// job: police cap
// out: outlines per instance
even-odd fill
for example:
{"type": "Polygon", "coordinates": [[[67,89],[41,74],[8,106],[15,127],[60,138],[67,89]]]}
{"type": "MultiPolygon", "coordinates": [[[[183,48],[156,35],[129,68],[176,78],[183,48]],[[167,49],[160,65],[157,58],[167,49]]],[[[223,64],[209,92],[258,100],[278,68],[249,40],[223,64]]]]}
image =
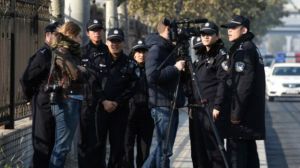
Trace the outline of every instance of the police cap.
{"type": "Polygon", "coordinates": [[[53,22],[55,23],[48,24],[44,29],[45,33],[50,32],[52,33],[56,31],[57,27],[61,26],[60,25],[60,23],[58,22],[53,22]]]}
{"type": "Polygon", "coordinates": [[[235,15],[237,16],[234,16],[230,22],[226,24],[221,25],[221,27],[226,28],[234,28],[239,26],[243,26],[247,28],[249,32],[250,28],[250,23],[249,19],[245,17],[240,15],[235,15]]]}
{"type": "Polygon", "coordinates": [[[206,22],[202,28],[200,29],[200,33],[203,34],[208,34],[210,35],[215,34],[219,34],[219,29],[217,25],[215,23],[211,22],[206,22]]]}
{"type": "Polygon", "coordinates": [[[137,41],[136,46],[135,44],[132,48],[132,51],[142,50],[146,50],[144,51],[148,50],[148,46],[145,44],[144,40],[141,39],[137,41]]]}
{"type": "Polygon", "coordinates": [[[109,29],[108,32],[107,36],[107,40],[111,41],[113,40],[124,41],[124,34],[122,30],[118,28],[111,28],[113,29],[109,29]]]}
{"type": "Polygon", "coordinates": [[[104,27],[101,21],[96,19],[92,19],[94,20],[89,20],[89,21],[86,26],[87,30],[90,31],[96,30],[99,29],[103,29],[104,27]]]}

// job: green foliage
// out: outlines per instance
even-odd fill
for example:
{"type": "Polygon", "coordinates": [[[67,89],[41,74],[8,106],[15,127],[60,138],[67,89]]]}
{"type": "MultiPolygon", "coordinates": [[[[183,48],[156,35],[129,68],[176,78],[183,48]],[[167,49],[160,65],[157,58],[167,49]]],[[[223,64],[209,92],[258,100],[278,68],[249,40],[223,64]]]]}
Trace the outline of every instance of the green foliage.
{"type": "MultiPolygon", "coordinates": [[[[20,153],[16,153],[10,158],[7,156],[2,146],[0,146],[0,158],[3,160],[0,160],[0,165],[3,165],[4,163],[4,168],[24,168],[24,164],[22,160],[25,153],[25,152],[20,153]]],[[[21,137],[19,142],[18,147],[20,148],[23,141],[24,137],[21,137]]]]}
{"type": "Polygon", "coordinates": [[[249,17],[251,21],[251,31],[258,36],[265,34],[268,28],[281,24],[280,18],[287,15],[283,10],[283,6],[288,0],[231,0],[227,1],[221,0],[159,0],[161,1],[153,0],[128,0],[128,9],[130,15],[139,17],[141,21],[151,26],[155,26],[158,20],[164,17],[175,18],[206,18],[217,23],[218,25],[228,22],[234,14],[240,14],[249,17]]]}

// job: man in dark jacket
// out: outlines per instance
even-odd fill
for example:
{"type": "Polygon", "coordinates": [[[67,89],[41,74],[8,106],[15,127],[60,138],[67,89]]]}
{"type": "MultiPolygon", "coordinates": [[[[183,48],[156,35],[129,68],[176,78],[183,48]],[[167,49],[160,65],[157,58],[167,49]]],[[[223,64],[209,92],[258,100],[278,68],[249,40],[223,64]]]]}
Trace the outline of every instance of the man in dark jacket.
{"type": "MultiPolygon", "coordinates": [[[[151,114],[155,124],[155,129],[157,145],[153,152],[149,156],[145,163],[144,163],[143,167],[148,168],[152,167],[167,168],[169,167],[169,158],[172,154],[172,148],[174,143],[178,125],[178,109],[174,109],[173,113],[174,117],[169,134],[169,137],[166,137],[167,133],[166,130],[170,121],[171,111],[171,106],[173,99],[173,95],[176,89],[176,87],[180,78],[180,71],[184,71],[185,61],[181,60],[176,62],[176,56],[174,55],[168,57],[174,48],[169,38],[170,21],[166,19],[162,20],[164,21],[159,22],[157,28],[159,35],[153,35],[149,36],[146,40],[146,44],[150,47],[148,54],[145,61],[147,81],[148,81],[149,105],[151,109],[151,114]],[[167,147],[167,151],[163,152],[165,146],[167,147]],[[169,139],[168,145],[166,144],[167,139],[169,139]]],[[[181,85],[179,85],[177,100],[175,100],[177,107],[181,107],[184,103],[184,99],[183,92],[181,85]]]]}
{"type": "Polygon", "coordinates": [[[148,105],[148,89],[145,70],[145,58],[147,54],[148,48],[145,44],[143,40],[138,40],[137,44],[133,46],[130,56],[136,61],[140,69],[140,77],[138,81],[134,96],[129,101],[130,110],[126,132],[125,137],[125,160],[127,164],[126,167],[130,168],[134,168],[134,162],[137,168],[141,168],[144,162],[147,158],[149,154],[151,145],[154,125],[148,105]],[[134,149],[136,143],[136,157],[134,157],[134,149]]]}
{"type": "Polygon", "coordinates": [[[230,42],[234,42],[229,51],[230,59],[230,78],[227,82],[232,88],[232,97],[230,115],[231,126],[229,131],[230,135],[227,148],[230,156],[231,166],[234,168],[243,168],[247,167],[255,168],[259,168],[259,160],[255,140],[266,138],[265,137],[265,77],[263,61],[261,56],[255,44],[251,40],[255,37],[250,31],[250,21],[245,17],[237,15],[230,22],[221,26],[228,29],[228,37],[230,42]]]}
{"type": "Polygon", "coordinates": [[[106,60],[108,57],[108,49],[106,45],[102,42],[103,25],[100,20],[90,20],[87,25],[87,36],[90,38],[89,43],[82,48],[82,63],[87,69],[89,73],[87,81],[84,84],[84,97],[80,119],[80,135],[78,145],[78,164],[80,168],[93,167],[100,167],[105,164],[100,162],[99,156],[105,156],[105,153],[101,154],[100,153],[96,131],[96,114],[100,96],[103,94],[103,89],[101,85],[101,75],[104,75],[106,68],[101,65],[106,65],[106,60]]]}
{"type": "MultiPolygon", "coordinates": [[[[191,108],[192,116],[195,122],[199,122],[198,129],[191,130],[194,136],[198,137],[197,142],[191,140],[191,144],[195,147],[196,153],[195,159],[193,159],[194,167],[213,168],[220,168],[225,167],[224,161],[218,146],[223,144],[218,144],[209,119],[205,110],[209,113],[210,117],[214,119],[214,124],[218,127],[220,132],[223,117],[226,112],[224,105],[225,90],[224,86],[228,68],[227,63],[227,53],[223,43],[219,36],[219,30],[217,25],[212,22],[208,22],[200,29],[202,44],[202,46],[197,49],[196,54],[198,56],[194,64],[195,68],[195,73],[197,77],[202,100],[196,100],[195,97],[189,99],[189,104],[191,108]],[[205,109],[203,107],[199,107],[200,102],[206,102],[205,109]]],[[[196,90],[192,91],[196,93],[196,90]]]]}
{"type": "Polygon", "coordinates": [[[110,154],[107,168],[119,168],[123,167],[124,147],[125,134],[129,111],[129,100],[134,94],[135,87],[140,74],[139,69],[135,61],[123,53],[124,38],[124,34],[122,30],[118,28],[111,28],[108,32],[106,45],[107,44],[109,50],[109,54],[104,65],[100,65],[105,68],[105,74],[101,78],[101,84],[103,91],[99,98],[99,109],[97,121],[98,123],[98,134],[101,156],[99,156],[101,163],[105,163],[106,157],[101,155],[105,154],[107,137],[108,136],[110,147],[110,154]]]}
{"type": "Polygon", "coordinates": [[[48,78],[51,64],[52,53],[50,48],[49,43],[52,37],[52,33],[56,31],[56,29],[59,24],[56,22],[49,25],[45,27],[45,45],[41,48],[30,58],[29,63],[20,81],[23,89],[24,95],[26,97],[27,101],[31,101],[33,118],[32,129],[33,158],[31,165],[31,168],[35,168],[48,167],[50,158],[53,148],[54,144],[55,130],[55,122],[51,109],[50,105],[49,94],[45,92],[45,86],[47,83],[48,78]]]}

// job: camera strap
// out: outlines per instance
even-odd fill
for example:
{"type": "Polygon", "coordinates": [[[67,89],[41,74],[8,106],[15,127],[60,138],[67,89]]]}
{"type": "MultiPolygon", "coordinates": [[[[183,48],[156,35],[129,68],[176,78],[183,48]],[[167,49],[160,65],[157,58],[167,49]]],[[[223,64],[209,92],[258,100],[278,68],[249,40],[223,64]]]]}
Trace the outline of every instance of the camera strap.
{"type": "Polygon", "coordinates": [[[47,87],[50,83],[51,78],[52,80],[52,76],[55,66],[56,55],[52,49],[51,53],[52,57],[51,58],[51,65],[49,74],[47,82],[47,87]]]}

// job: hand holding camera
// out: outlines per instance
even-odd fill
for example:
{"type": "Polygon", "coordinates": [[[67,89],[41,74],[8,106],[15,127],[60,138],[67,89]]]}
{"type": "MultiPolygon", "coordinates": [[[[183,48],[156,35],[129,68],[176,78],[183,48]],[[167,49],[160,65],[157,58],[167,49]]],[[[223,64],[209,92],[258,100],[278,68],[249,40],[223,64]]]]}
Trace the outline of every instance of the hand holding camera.
{"type": "Polygon", "coordinates": [[[179,71],[184,71],[185,69],[185,61],[184,60],[181,60],[177,61],[175,65],[174,65],[177,69],[179,71]]]}

